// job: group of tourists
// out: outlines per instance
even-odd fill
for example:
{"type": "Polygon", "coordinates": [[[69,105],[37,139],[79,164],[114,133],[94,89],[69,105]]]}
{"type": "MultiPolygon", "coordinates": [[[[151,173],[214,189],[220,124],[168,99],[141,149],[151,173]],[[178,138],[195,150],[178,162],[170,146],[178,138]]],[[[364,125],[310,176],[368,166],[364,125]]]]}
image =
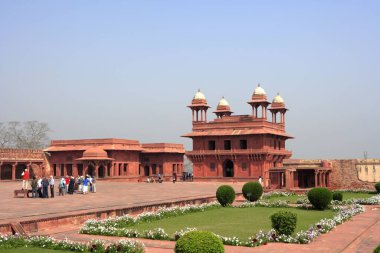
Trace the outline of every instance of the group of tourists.
{"type": "MultiPolygon", "coordinates": [[[[88,194],[89,191],[95,193],[96,191],[96,178],[89,175],[75,177],[67,175],[66,177],[63,177],[56,181],[59,183],[57,184],[53,176],[47,177],[43,177],[33,176],[31,183],[32,193],[32,198],[54,198],[55,194],[55,190],[56,184],[58,187],[59,196],[64,196],[66,193],[71,195],[75,193],[88,194]],[[48,195],[50,191],[50,196],[48,195]]],[[[22,190],[28,190],[29,186],[29,172],[26,168],[22,175],[23,182],[22,185],[22,190]]]]}

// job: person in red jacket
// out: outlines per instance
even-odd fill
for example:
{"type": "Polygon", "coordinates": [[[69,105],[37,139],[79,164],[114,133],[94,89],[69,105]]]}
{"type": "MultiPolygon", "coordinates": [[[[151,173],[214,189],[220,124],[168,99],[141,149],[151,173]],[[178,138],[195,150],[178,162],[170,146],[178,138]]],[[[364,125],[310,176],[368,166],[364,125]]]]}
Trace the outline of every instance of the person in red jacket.
{"type": "Polygon", "coordinates": [[[23,171],[21,175],[22,175],[23,182],[22,187],[23,191],[25,189],[27,190],[28,189],[29,181],[29,170],[27,169],[25,169],[24,173],[23,171]]]}
{"type": "Polygon", "coordinates": [[[66,189],[65,190],[67,194],[68,192],[68,187],[70,182],[70,178],[68,174],[65,179],[66,189]]]}

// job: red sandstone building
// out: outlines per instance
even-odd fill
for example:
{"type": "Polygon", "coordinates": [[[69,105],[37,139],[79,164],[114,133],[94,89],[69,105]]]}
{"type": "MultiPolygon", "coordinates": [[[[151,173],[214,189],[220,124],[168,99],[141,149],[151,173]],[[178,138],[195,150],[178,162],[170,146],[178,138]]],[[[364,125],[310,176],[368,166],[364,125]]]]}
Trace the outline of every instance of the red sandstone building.
{"type": "Polygon", "coordinates": [[[169,178],[175,173],[179,176],[183,171],[183,163],[184,147],[180,144],[163,143],[141,144],[137,140],[115,139],[90,139],[86,140],[53,140],[48,148],[43,151],[48,154],[51,174],[55,176],[60,176],[71,175],[75,176],[88,174],[100,178],[120,178],[132,181],[142,180],[147,177],[156,176],[160,173],[165,178],[169,178]]]}
{"type": "Polygon", "coordinates": [[[327,173],[320,172],[328,169],[321,168],[316,172],[312,169],[297,167],[286,171],[283,166],[284,159],[290,158],[292,153],[286,149],[286,140],[293,138],[285,132],[285,114],[287,110],[284,101],[280,95],[276,96],[271,103],[267,101],[267,96],[265,91],[259,84],[255,89],[251,98],[248,102],[252,109],[252,115],[234,115],[227,100],[223,97],[219,102],[215,111],[216,119],[207,122],[207,111],[210,107],[203,93],[198,90],[189,106],[192,111],[193,132],[183,135],[193,140],[193,151],[186,152],[186,156],[194,163],[193,170],[194,178],[200,180],[258,180],[260,175],[263,179],[266,188],[289,188],[321,186],[328,186],[327,173]],[[272,116],[268,119],[268,110],[272,116]]]}

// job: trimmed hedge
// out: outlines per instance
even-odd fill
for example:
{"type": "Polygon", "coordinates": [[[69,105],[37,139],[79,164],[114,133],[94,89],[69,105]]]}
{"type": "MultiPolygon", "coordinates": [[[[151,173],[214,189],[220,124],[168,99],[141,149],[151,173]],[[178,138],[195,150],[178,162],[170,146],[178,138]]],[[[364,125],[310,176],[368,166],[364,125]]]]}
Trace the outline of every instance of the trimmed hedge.
{"type": "Polygon", "coordinates": [[[380,182],[379,182],[375,184],[375,188],[377,193],[380,194],[380,182]]]}
{"type": "Polygon", "coordinates": [[[322,210],[326,209],[331,202],[332,200],[332,195],[331,191],[326,188],[314,188],[310,190],[307,195],[310,202],[316,209],[322,210]]]}
{"type": "Polygon", "coordinates": [[[333,193],[332,199],[336,201],[342,201],[343,199],[343,194],[340,192],[336,192],[338,191],[334,192],[333,193]]]}
{"type": "Polygon", "coordinates": [[[175,245],[174,252],[177,253],[224,253],[224,246],[222,240],[212,233],[207,231],[192,231],[179,238],[175,245]]]}
{"type": "Polygon", "coordinates": [[[276,230],[279,234],[290,235],[293,233],[296,227],[297,221],[297,215],[291,212],[287,211],[280,211],[270,216],[272,224],[272,228],[276,230]]]}
{"type": "Polygon", "coordinates": [[[223,185],[219,187],[216,192],[216,197],[218,201],[222,206],[226,206],[232,204],[235,199],[235,195],[236,195],[234,190],[231,186],[227,185],[223,185]]]}
{"type": "Polygon", "coordinates": [[[263,192],[263,188],[259,182],[248,182],[243,185],[242,191],[244,198],[251,202],[256,201],[262,196],[263,192]]]}

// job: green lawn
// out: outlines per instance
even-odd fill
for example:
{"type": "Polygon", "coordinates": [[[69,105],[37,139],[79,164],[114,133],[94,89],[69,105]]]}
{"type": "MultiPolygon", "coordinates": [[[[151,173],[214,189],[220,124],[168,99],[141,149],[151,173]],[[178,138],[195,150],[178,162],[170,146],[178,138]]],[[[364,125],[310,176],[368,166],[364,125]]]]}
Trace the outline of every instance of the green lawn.
{"type": "Polygon", "coordinates": [[[346,192],[342,192],[343,194],[343,200],[346,200],[354,198],[368,198],[376,195],[373,194],[371,193],[362,193],[346,192]]]}
{"type": "Polygon", "coordinates": [[[73,251],[55,250],[39,248],[29,247],[22,247],[18,248],[6,249],[0,248],[0,252],[3,253],[73,253],[73,251]]]}
{"type": "Polygon", "coordinates": [[[286,201],[287,201],[292,204],[296,204],[297,200],[297,199],[304,198],[305,198],[305,195],[293,195],[289,196],[274,196],[267,198],[262,199],[265,201],[274,202],[279,200],[286,201]]]}
{"type": "Polygon", "coordinates": [[[298,219],[296,231],[305,230],[318,221],[323,218],[333,218],[334,212],[330,210],[322,211],[304,210],[293,208],[277,208],[256,207],[252,208],[223,208],[210,210],[203,212],[187,214],[182,216],[168,218],[148,223],[144,223],[129,227],[129,229],[137,229],[140,233],[144,230],[150,230],[156,228],[162,228],[173,238],[174,233],[186,227],[195,227],[199,230],[207,230],[223,236],[236,236],[243,240],[244,240],[261,230],[267,231],[271,229],[271,222],[269,217],[274,213],[280,210],[287,210],[296,213],[298,219]]]}

